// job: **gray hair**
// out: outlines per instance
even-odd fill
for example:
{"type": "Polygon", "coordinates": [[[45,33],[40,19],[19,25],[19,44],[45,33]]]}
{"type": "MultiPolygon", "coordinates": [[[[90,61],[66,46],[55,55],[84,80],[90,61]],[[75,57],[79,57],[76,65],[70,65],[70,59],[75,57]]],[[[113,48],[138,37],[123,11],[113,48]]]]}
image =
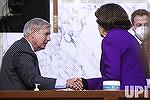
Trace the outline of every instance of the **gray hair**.
{"type": "Polygon", "coordinates": [[[44,29],[42,28],[50,27],[50,23],[45,20],[41,18],[34,18],[30,20],[24,25],[23,34],[24,32],[24,37],[28,36],[31,32],[34,27],[36,30],[44,29]]]}

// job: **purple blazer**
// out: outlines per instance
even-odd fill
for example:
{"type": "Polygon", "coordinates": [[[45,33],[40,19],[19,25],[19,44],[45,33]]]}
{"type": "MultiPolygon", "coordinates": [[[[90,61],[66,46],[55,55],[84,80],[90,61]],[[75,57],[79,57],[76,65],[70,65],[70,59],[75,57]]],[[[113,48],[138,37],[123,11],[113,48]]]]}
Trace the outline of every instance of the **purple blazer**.
{"type": "Polygon", "coordinates": [[[120,29],[112,29],[112,30],[108,32],[105,38],[103,39],[102,44],[102,52],[100,66],[100,70],[102,74],[102,78],[97,78],[87,79],[88,87],[88,89],[102,89],[103,84],[103,81],[108,80],[119,80],[121,84],[121,85],[120,89],[123,90],[125,89],[125,86],[145,86],[147,85],[146,81],[146,77],[144,71],[144,62],[142,56],[141,49],[140,45],[134,37],[134,36],[129,33],[128,32],[128,31],[120,29]]]}

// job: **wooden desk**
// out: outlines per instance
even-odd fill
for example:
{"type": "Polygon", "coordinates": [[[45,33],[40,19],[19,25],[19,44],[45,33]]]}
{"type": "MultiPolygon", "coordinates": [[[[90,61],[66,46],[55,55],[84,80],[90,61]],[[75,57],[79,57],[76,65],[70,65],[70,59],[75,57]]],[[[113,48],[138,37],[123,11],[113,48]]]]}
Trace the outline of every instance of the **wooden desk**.
{"type": "MultiPolygon", "coordinates": [[[[123,91],[97,91],[99,90],[91,91],[66,91],[46,90],[42,90],[37,92],[31,91],[16,91],[12,90],[14,91],[0,91],[0,100],[13,100],[11,99],[16,100],[17,98],[17,100],[21,99],[25,100],[29,99],[27,100],[49,100],[49,99],[53,100],[55,99],[60,100],[64,99],[62,100],[71,100],[69,99],[73,100],[77,100],[75,99],[82,100],[80,99],[85,100],[125,100],[129,99],[125,97],[125,92],[123,91]]],[[[140,98],[132,98],[132,100],[136,99],[137,100],[141,100],[145,99],[142,93],[140,96],[140,98]]],[[[150,90],[149,92],[149,98],[150,96],[150,90]]],[[[150,100],[150,98],[148,99],[147,97],[147,100],[150,100]]]]}

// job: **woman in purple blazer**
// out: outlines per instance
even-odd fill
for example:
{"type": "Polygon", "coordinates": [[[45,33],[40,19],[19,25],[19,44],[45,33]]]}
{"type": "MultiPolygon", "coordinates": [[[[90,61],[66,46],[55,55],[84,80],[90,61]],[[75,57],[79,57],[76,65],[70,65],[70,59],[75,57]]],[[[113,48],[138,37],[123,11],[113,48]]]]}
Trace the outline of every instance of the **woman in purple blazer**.
{"type": "Polygon", "coordinates": [[[94,13],[97,18],[96,22],[97,21],[100,34],[104,37],[103,41],[102,42],[102,52],[100,64],[100,70],[102,74],[102,78],[96,78],[88,79],[86,80],[87,84],[87,89],[102,89],[103,83],[103,81],[110,80],[116,80],[120,81],[120,85],[121,85],[120,89],[123,90],[125,89],[125,86],[141,86],[143,87],[147,85],[146,83],[146,79],[144,71],[144,65],[140,46],[136,39],[126,30],[130,29],[131,25],[126,12],[122,7],[116,4],[110,3],[111,4],[106,4],[102,6],[94,13]]]}

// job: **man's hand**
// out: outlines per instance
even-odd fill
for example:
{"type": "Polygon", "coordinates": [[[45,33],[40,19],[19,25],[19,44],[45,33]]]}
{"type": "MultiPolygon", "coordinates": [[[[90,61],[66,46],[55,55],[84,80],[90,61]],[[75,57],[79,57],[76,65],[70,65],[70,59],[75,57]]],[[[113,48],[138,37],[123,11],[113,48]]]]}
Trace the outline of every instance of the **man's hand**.
{"type": "Polygon", "coordinates": [[[83,90],[83,88],[82,79],[80,78],[71,78],[73,79],[68,79],[66,85],[67,83],[67,88],[69,88],[75,90],[83,90]]]}

